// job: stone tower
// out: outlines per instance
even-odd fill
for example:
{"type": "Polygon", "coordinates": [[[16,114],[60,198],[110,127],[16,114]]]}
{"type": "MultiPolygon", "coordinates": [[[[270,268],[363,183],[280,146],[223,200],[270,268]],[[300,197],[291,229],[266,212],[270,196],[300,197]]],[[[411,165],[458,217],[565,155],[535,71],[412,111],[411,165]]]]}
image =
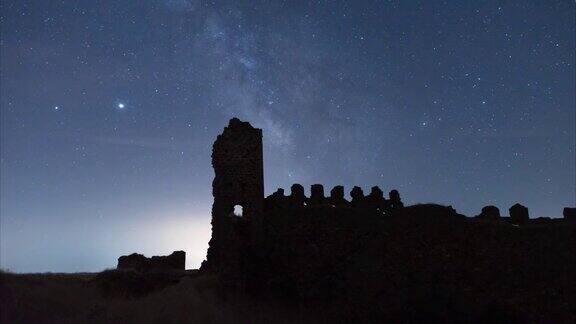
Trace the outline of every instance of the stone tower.
{"type": "Polygon", "coordinates": [[[261,227],[263,214],[264,202],[262,131],[263,130],[252,127],[249,122],[243,122],[234,117],[213,144],[212,159],[212,164],[215,174],[212,186],[214,200],[212,208],[212,237],[210,243],[206,263],[202,267],[217,268],[226,267],[230,268],[237,260],[238,255],[242,253],[241,249],[246,246],[250,237],[254,237],[255,232],[261,227]]]}

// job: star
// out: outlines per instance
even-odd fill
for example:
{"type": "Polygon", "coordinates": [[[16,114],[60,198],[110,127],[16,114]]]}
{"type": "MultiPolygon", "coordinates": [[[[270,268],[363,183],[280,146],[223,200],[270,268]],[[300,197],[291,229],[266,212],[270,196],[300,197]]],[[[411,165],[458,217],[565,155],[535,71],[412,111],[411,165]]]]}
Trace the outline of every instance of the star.
{"type": "Polygon", "coordinates": [[[122,103],[118,103],[118,105],[117,105],[119,109],[121,109],[125,108],[125,105],[122,103]]]}

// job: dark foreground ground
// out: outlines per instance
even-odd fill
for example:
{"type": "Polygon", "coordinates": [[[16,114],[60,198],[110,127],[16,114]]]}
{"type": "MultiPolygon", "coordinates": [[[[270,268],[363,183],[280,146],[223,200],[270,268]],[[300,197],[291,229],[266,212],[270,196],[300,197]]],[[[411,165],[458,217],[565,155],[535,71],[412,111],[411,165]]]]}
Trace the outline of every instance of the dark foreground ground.
{"type": "Polygon", "coordinates": [[[255,248],[229,243],[231,256],[242,255],[241,264],[223,264],[218,269],[227,271],[188,271],[139,273],[132,271],[109,270],[96,274],[22,274],[0,273],[0,323],[389,323],[576,323],[576,224],[552,220],[536,221],[519,226],[503,221],[493,222],[467,218],[443,207],[430,205],[405,208],[401,213],[385,218],[332,209],[300,211],[293,215],[278,213],[270,218],[268,234],[255,248]]]}
{"type": "Polygon", "coordinates": [[[284,323],[305,321],[295,312],[263,300],[254,300],[236,293],[225,293],[221,290],[217,278],[213,276],[199,276],[188,273],[149,274],[144,275],[129,271],[110,270],[99,274],[18,274],[2,273],[0,281],[0,323],[284,323]]]}

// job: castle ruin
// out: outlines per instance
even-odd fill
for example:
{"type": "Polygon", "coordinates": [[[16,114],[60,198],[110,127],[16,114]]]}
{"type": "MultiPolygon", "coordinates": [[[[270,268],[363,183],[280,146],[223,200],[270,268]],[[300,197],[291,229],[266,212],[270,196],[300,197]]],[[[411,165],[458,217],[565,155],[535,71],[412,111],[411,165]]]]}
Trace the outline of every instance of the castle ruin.
{"type": "Polygon", "coordinates": [[[383,191],[377,186],[373,186],[367,195],[358,185],[350,191],[351,200],[346,200],[344,187],[339,185],[332,188],[327,196],[323,184],[313,184],[310,189],[310,197],[306,197],[304,187],[300,184],[292,184],[288,196],[281,187],[267,197],[264,196],[264,186],[262,130],[233,117],[213,145],[212,160],[215,176],[212,185],[214,200],[212,208],[212,234],[206,259],[202,265],[201,269],[218,272],[247,273],[257,271],[255,264],[267,264],[278,267],[277,261],[264,261],[276,252],[271,246],[289,245],[292,249],[300,246],[303,251],[314,251],[315,258],[320,259],[333,253],[334,249],[346,250],[348,239],[352,245],[354,235],[363,236],[369,226],[376,228],[396,216],[419,212],[430,214],[444,214],[458,222],[465,219],[479,223],[498,223],[518,225],[535,224],[546,224],[573,219],[573,209],[565,209],[564,220],[547,218],[529,219],[527,207],[517,204],[510,208],[510,217],[502,217],[498,208],[494,206],[485,206],[479,216],[469,218],[459,214],[451,207],[430,204],[405,207],[397,190],[391,190],[386,198],[383,191]],[[329,241],[332,246],[320,254],[318,246],[329,241]]]}
{"type": "Polygon", "coordinates": [[[485,206],[477,217],[470,217],[460,214],[452,207],[435,204],[420,204],[405,206],[397,190],[392,190],[386,195],[377,185],[366,191],[355,185],[350,191],[350,200],[345,197],[345,188],[339,185],[329,189],[318,183],[311,185],[308,197],[302,184],[293,184],[286,192],[281,187],[265,198],[264,191],[262,130],[233,117],[213,145],[212,159],[215,175],[213,183],[212,234],[206,258],[199,272],[214,275],[223,286],[266,299],[274,299],[303,307],[327,320],[319,322],[398,322],[414,310],[425,313],[432,302],[438,310],[452,309],[454,305],[470,318],[480,317],[495,313],[492,305],[521,305],[522,312],[513,313],[528,319],[542,319],[541,314],[550,314],[559,310],[567,314],[576,294],[573,283],[576,262],[572,247],[576,244],[576,209],[564,208],[564,218],[530,218],[527,207],[516,204],[509,209],[509,217],[501,215],[497,206],[485,206]],[[560,308],[546,308],[558,304],[560,308]]]}
{"type": "Polygon", "coordinates": [[[266,220],[280,211],[296,211],[309,208],[360,209],[384,215],[404,206],[397,190],[390,191],[386,200],[381,189],[375,185],[370,192],[366,197],[360,187],[354,187],[351,192],[352,202],[344,198],[344,187],[339,185],[330,190],[330,195],[326,197],[322,184],[312,184],[310,197],[306,197],[304,187],[299,184],[292,185],[290,195],[286,196],[282,188],[265,198],[264,193],[263,158],[262,130],[251,126],[250,123],[241,121],[237,118],[233,118],[217,138],[213,146],[212,160],[215,176],[212,185],[214,200],[212,208],[212,235],[206,261],[202,264],[202,269],[231,268],[241,267],[238,256],[242,255],[247,246],[256,242],[269,227],[266,220]]]}

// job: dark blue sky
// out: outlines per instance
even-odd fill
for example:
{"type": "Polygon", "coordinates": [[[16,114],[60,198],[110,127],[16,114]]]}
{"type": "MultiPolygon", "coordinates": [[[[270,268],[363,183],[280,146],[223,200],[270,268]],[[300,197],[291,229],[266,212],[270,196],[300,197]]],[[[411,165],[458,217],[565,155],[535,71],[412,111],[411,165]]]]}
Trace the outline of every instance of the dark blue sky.
{"type": "Polygon", "coordinates": [[[371,187],[378,184],[385,192],[396,187],[406,203],[431,202],[450,204],[463,214],[474,215],[486,204],[496,204],[505,215],[509,206],[519,201],[529,207],[531,216],[560,216],[563,207],[576,204],[575,14],[575,1],[418,1],[300,2],[236,1],[211,3],[185,0],[114,1],[41,1],[3,0],[1,14],[1,267],[17,271],[94,271],[114,266],[118,255],[138,251],[150,256],[184,248],[188,254],[188,267],[197,267],[204,257],[210,233],[211,181],[213,174],[210,163],[211,144],[231,117],[237,116],[264,130],[266,194],[292,183],[335,185],[371,187]]]}

